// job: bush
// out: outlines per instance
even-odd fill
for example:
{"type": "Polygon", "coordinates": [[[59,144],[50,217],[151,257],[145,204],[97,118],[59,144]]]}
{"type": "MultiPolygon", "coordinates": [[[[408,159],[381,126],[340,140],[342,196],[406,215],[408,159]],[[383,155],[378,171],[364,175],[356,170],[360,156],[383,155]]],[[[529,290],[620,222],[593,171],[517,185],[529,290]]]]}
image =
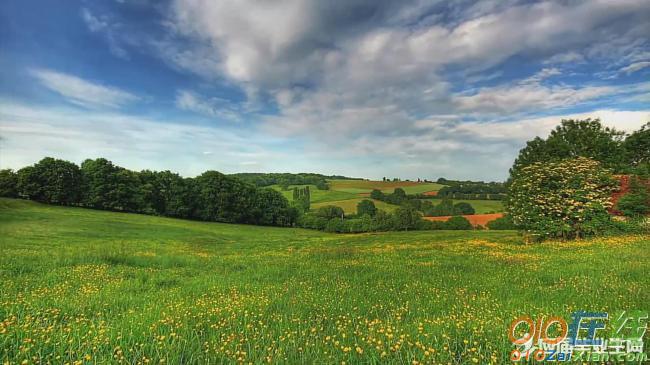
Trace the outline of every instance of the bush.
{"type": "Polygon", "coordinates": [[[326,223],[325,230],[327,232],[333,232],[331,233],[338,232],[344,232],[346,227],[344,221],[341,219],[333,218],[335,219],[331,219],[326,223]]]}
{"type": "Polygon", "coordinates": [[[459,216],[453,216],[445,222],[444,227],[444,229],[451,230],[470,230],[473,228],[471,224],[465,217],[459,216]]]}
{"type": "Polygon", "coordinates": [[[475,210],[471,205],[471,204],[465,202],[461,202],[454,205],[454,210],[458,213],[464,215],[473,215],[475,214],[475,210]]]}
{"type": "Polygon", "coordinates": [[[422,219],[420,213],[415,209],[409,206],[402,206],[395,210],[394,215],[394,230],[403,230],[416,229],[419,223],[422,219]]]}
{"type": "Polygon", "coordinates": [[[603,168],[599,162],[582,157],[554,162],[538,162],[517,170],[513,177],[505,203],[506,209],[516,227],[541,238],[553,237],[574,238],[598,233],[597,225],[590,225],[591,221],[610,220],[607,210],[611,205],[610,196],[615,183],[609,170],[603,168]]]}
{"type": "Polygon", "coordinates": [[[650,213],[650,195],[648,186],[637,177],[632,177],[630,185],[630,192],[622,196],[617,203],[616,209],[623,213],[625,216],[636,217],[644,216],[650,213]]]}
{"type": "Polygon", "coordinates": [[[17,187],[18,183],[18,176],[13,170],[9,169],[0,170],[0,196],[5,197],[13,198],[18,197],[18,191],[17,187]]]}
{"type": "Polygon", "coordinates": [[[360,216],[366,214],[370,216],[374,216],[375,215],[377,210],[374,203],[370,200],[364,199],[357,204],[357,215],[360,216]]]}
{"type": "Polygon", "coordinates": [[[491,221],[487,223],[487,228],[491,230],[512,230],[516,229],[516,227],[510,217],[506,215],[504,215],[504,216],[491,221]]]}
{"type": "Polygon", "coordinates": [[[331,205],[327,205],[322,207],[321,207],[314,213],[318,216],[326,219],[329,220],[333,218],[343,218],[344,216],[344,212],[342,208],[337,206],[331,205]]]}

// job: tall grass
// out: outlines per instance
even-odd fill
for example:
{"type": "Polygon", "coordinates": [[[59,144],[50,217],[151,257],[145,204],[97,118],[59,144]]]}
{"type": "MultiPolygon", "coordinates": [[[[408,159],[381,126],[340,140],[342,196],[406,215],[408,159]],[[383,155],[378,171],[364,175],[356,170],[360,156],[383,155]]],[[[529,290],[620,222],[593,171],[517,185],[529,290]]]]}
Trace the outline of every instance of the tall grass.
{"type": "Polygon", "coordinates": [[[314,231],[195,222],[145,216],[56,207],[5,199],[0,200],[0,359],[4,363],[222,363],[226,362],[279,363],[505,363],[512,348],[507,339],[506,326],[518,314],[567,316],[575,310],[649,309],[649,237],[627,236],[577,242],[522,245],[515,232],[444,231],[347,235],[331,235],[314,231]]]}

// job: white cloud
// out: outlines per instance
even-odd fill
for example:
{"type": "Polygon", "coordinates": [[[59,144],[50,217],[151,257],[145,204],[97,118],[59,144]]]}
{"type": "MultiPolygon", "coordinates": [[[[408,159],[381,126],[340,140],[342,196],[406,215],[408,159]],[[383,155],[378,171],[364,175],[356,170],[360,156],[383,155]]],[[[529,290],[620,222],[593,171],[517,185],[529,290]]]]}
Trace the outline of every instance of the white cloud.
{"type": "Polygon", "coordinates": [[[623,72],[627,74],[630,74],[650,66],[650,61],[646,61],[642,62],[636,62],[629,65],[620,69],[619,72],[623,72]]]}
{"type": "Polygon", "coordinates": [[[644,15],[650,15],[650,3],[635,1],[546,2],[514,5],[510,2],[483,1],[468,9],[452,4],[448,20],[424,14],[440,3],[351,2],[327,3],[288,0],[262,4],[252,1],[174,0],[170,22],[176,36],[187,37],[190,45],[178,50],[172,46],[167,47],[163,57],[178,66],[211,78],[225,77],[246,90],[249,95],[268,94],[277,102],[278,114],[264,118],[265,129],[278,135],[303,136],[334,142],[348,143],[362,134],[372,136],[412,134],[414,123],[423,116],[487,112],[490,118],[514,112],[557,111],[621,92],[609,86],[561,84],[552,79],[560,74],[560,68],[548,67],[526,80],[475,90],[452,92],[452,84],[447,80],[446,68],[452,66],[464,69],[475,81],[478,73],[495,67],[515,55],[566,62],[582,60],[581,51],[590,48],[597,41],[606,43],[626,41],[636,46],[626,48],[626,52],[636,52],[645,30],[649,28],[644,15]]]}
{"type": "Polygon", "coordinates": [[[47,88],[61,95],[71,102],[78,105],[91,108],[105,107],[112,108],[117,108],[141,99],[139,97],[121,89],[100,84],[85,80],[76,76],[45,69],[32,69],[31,74],[43,84],[47,88]]]}
{"type": "Polygon", "coordinates": [[[570,51],[556,54],[549,58],[544,61],[545,64],[558,64],[573,63],[573,64],[586,62],[584,56],[579,53],[575,51],[570,51]]]}
{"type": "Polygon", "coordinates": [[[104,36],[109,46],[111,53],[117,57],[124,59],[129,59],[129,55],[125,48],[120,43],[119,39],[123,38],[126,39],[125,37],[121,37],[120,24],[112,22],[105,16],[101,17],[96,16],[87,8],[82,8],[81,15],[83,20],[88,28],[91,32],[100,34],[104,36]]]}
{"type": "Polygon", "coordinates": [[[188,90],[179,90],[177,93],[175,102],[177,107],[184,110],[190,111],[210,117],[218,118],[223,120],[238,121],[241,119],[242,110],[239,106],[224,99],[214,97],[208,98],[188,90]]]}
{"type": "Polygon", "coordinates": [[[19,168],[32,164],[46,156],[62,158],[79,163],[88,158],[105,157],[120,165],[137,170],[143,169],[172,170],[187,176],[193,176],[209,169],[214,169],[226,172],[239,172],[241,168],[238,163],[241,154],[245,153],[248,160],[257,158],[262,168],[270,169],[273,161],[286,159],[282,152],[267,149],[263,143],[274,143],[274,139],[228,129],[191,123],[187,120],[166,121],[129,114],[63,107],[49,107],[23,104],[0,99],[0,134],[2,141],[0,152],[0,165],[4,168],[19,168]]]}

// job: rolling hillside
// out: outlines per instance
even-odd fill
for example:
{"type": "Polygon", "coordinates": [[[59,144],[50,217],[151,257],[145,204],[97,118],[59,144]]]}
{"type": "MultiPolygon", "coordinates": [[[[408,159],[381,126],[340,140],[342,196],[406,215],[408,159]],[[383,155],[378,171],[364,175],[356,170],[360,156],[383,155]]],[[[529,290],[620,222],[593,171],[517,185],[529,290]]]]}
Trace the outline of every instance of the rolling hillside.
{"type": "Polygon", "coordinates": [[[504,231],[429,231],[347,235],[288,228],[276,228],[189,221],[150,216],[43,205],[27,201],[0,199],[0,360],[12,363],[178,363],[195,364],[208,362],[355,363],[370,360],[383,363],[431,362],[465,364],[506,362],[511,348],[504,328],[521,313],[550,313],[568,318],[574,309],[604,310],[645,308],[650,299],[648,290],[650,265],[647,237],[627,236],[571,242],[548,242],[542,245],[523,245],[517,233],[504,231]],[[610,260],[614,251],[618,260],[610,260]]]}

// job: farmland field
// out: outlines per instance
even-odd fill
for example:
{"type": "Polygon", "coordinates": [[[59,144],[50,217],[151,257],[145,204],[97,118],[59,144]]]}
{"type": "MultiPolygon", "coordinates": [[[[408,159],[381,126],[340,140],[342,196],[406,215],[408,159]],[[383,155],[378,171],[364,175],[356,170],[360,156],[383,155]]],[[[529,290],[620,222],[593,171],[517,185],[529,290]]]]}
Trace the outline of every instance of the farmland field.
{"type": "Polygon", "coordinates": [[[214,363],[232,362],[335,363],[381,362],[386,363],[438,362],[459,364],[505,363],[511,348],[506,333],[507,324],[518,315],[560,315],[566,318],[575,310],[647,309],[650,298],[650,239],[638,235],[562,243],[550,242],[540,245],[523,245],[517,233],[505,231],[428,231],[349,235],[328,234],[314,231],[187,221],[139,215],[50,206],[0,198],[0,361],[12,363],[214,363]]]}
{"type": "Polygon", "coordinates": [[[352,199],[358,197],[358,195],[352,193],[340,191],[331,190],[318,190],[315,185],[291,185],[287,191],[282,191],[279,185],[273,185],[272,188],[276,190],[281,192],[289,201],[293,200],[293,193],[292,189],[295,187],[301,187],[309,186],[310,190],[311,199],[310,200],[311,203],[318,203],[335,201],[342,200],[352,199]]]}
{"type": "Polygon", "coordinates": [[[331,201],[313,204],[312,203],[311,209],[317,209],[320,207],[328,205],[334,205],[340,207],[344,210],[345,214],[357,214],[357,204],[361,201],[365,199],[373,201],[377,209],[383,210],[389,212],[391,212],[399,207],[398,205],[390,204],[378,200],[367,198],[353,198],[355,199],[350,199],[335,201],[331,201]]]}
{"type": "MultiPolygon", "coordinates": [[[[483,214],[491,212],[503,212],[503,205],[501,201],[495,200],[471,200],[457,199],[453,199],[454,204],[462,202],[466,202],[470,204],[475,210],[475,214],[483,214]]],[[[439,204],[443,200],[434,198],[432,199],[425,199],[431,201],[435,205],[439,204]]]]}
{"type": "Polygon", "coordinates": [[[382,191],[385,193],[392,193],[395,188],[399,187],[405,190],[406,194],[411,194],[422,193],[428,191],[436,191],[441,189],[444,186],[436,183],[423,183],[404,181],[397,182],[387,181],[351,180],[329,180],[330,189],[333,190],[357,194],[362,193],[370,193],[374,188],[382,191]]]}

